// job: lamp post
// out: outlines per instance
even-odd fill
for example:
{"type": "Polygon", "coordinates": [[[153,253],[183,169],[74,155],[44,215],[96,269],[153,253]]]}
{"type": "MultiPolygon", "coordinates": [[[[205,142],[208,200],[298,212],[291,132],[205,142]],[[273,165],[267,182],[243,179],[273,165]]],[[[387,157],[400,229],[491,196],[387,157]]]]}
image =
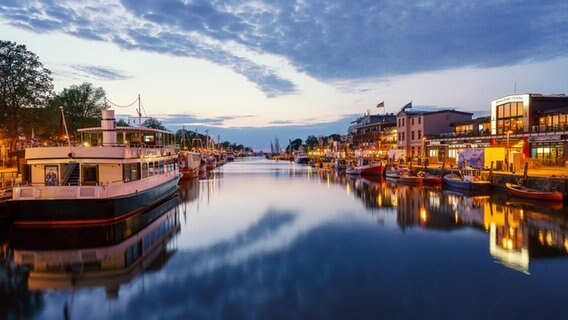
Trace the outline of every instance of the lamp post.
{"type": "Polygon", "coordinates": [[[506,157],[505,162],[507,166],[506,171],[509,171],[509,166],[510,166],[509,162],[510,146],[510,135],[512,132],[513,131],[509,130],[506,132],[507,142],[506,157]]]}
{"type": "Polygon", "coordinates": [[[425,150],[426,142],[426,136],[422,136],[422,156],[424,164],[423,163],[424,167],[426,167],[426,148],[425,150]]]}

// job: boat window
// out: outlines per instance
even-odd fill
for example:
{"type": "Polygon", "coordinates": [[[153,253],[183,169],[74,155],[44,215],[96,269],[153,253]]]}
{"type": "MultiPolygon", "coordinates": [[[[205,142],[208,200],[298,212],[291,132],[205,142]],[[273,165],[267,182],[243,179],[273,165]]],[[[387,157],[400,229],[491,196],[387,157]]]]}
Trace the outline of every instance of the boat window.
{"type": "Polygon", "coordinates": [[[81,165],[82,171],[82,185],[96,185],[98,181],[98,166],[95,164],[83,164],[81,165]]]}
{"type": "Polygon", "coordinates": [[[139,164],[137,163],[130,163],[128,164],[124,164],[123,167],[123,178],[124,182],[128,182],[133,181],[140,180],[140,171],[139,164]]]}
{"type": "Polygon", "coordinates": [[[141,173],[141,178],[147,178],[149,175],[149,164],[145,162],[143,164],[142,162],[141,173]]]}

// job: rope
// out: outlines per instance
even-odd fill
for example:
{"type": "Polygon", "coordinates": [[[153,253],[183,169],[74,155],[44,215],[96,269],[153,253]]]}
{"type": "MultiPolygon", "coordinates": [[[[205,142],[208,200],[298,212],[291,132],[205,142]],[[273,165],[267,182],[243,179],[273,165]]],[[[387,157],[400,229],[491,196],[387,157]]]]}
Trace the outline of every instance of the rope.
{"type": "Polygon", "coordinates": [[[109,99],[105,97],[105,101],[116,107],[121,108],[126,108],[130,107],[136,103],[138,102],[138,98],[128,105],[123,106],[112,102],[113,101],[107,100],[109,99]]]}

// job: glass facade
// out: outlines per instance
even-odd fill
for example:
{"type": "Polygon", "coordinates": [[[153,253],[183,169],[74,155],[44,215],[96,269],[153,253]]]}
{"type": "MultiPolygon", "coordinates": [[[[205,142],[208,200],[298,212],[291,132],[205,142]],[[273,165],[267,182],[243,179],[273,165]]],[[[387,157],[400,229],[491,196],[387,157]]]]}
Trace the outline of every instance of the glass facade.
{"type": "Polygon", "coordinates": [[[497,114],[496,128],[497,134],[504,134],[509,131],[516,133],[524,132],[523,123],[524,110],[522,102],[511,102],[496,106],[496,116],[497,114]]]}

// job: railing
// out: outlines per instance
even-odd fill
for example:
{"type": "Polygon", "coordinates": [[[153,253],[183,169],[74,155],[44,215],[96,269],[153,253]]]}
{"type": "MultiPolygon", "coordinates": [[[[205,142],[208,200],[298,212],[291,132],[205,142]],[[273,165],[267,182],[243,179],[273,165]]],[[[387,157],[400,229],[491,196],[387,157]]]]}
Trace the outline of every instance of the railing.
{"type": "Polygon", "coordinates": [[[13,188],[13,199],[18,200],[49,199],[77,199],[100,198],[105,196],[105,187],[101,186],[27,186],[19,186],[13,188]]]}

